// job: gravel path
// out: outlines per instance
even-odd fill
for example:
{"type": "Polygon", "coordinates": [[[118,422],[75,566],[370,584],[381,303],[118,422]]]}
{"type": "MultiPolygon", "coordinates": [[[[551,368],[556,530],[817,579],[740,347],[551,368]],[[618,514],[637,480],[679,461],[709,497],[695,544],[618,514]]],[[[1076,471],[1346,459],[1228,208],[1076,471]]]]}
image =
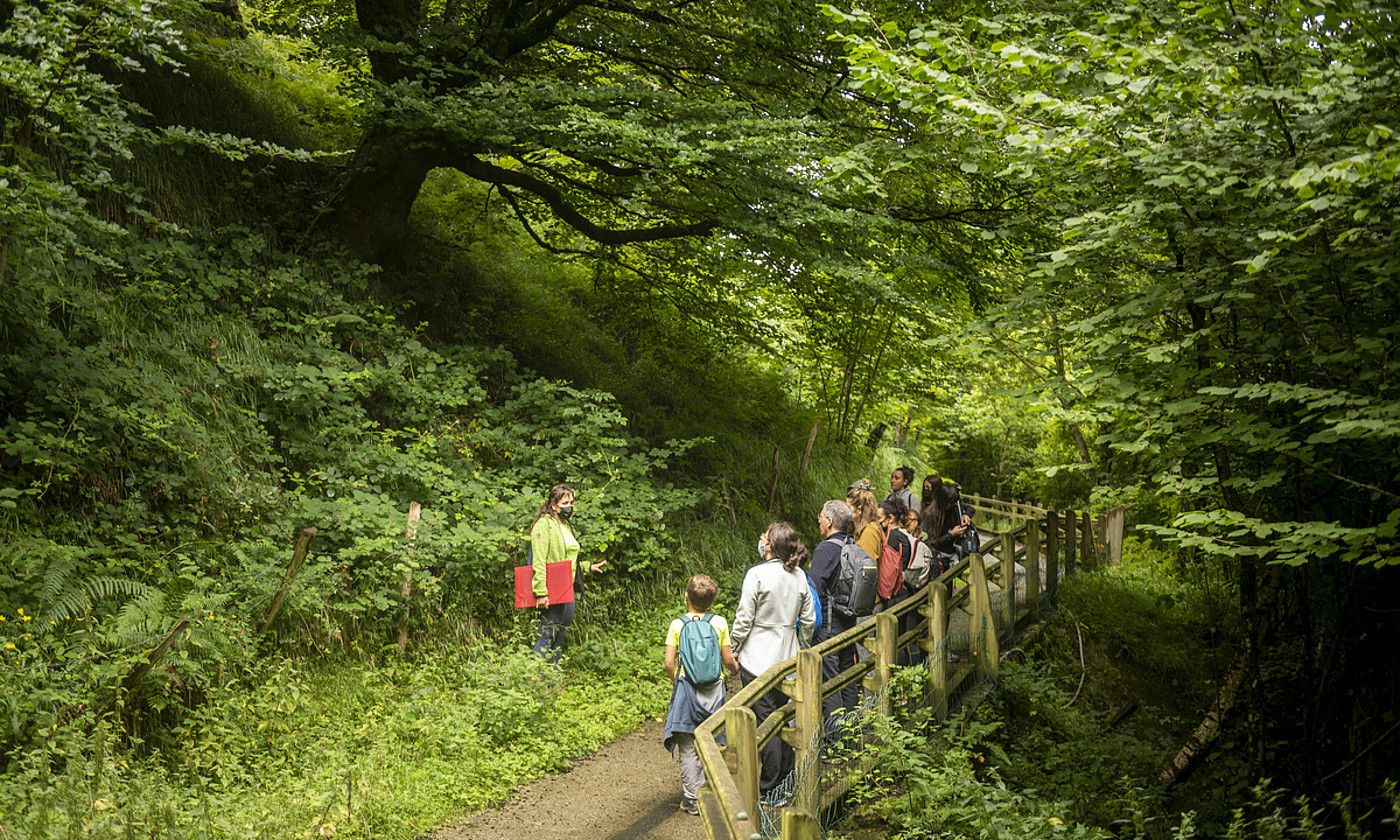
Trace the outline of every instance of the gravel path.
{"type": "Polygon", "coordinates": [[[680,811],[679,771],[676,761],[661,745],[662,723],[650,722],[562,772],[538,780],[522,788],[511,800],[496,808],[471,815],[459,823],[440,828],[428,836],[430,840],[496,840],[500,838],[531,838],[537,840],[629,840],[647,838],[658,840],[699,840],[706,835],[700,819],[680,811]]]}

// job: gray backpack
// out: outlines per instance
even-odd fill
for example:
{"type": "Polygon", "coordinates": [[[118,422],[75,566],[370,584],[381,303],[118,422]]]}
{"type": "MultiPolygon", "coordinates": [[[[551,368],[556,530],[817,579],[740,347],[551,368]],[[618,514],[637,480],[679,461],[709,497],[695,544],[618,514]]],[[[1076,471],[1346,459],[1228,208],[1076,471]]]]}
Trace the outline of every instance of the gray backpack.
{"type": "Polygon", "coordinates": [[[877,598],[878,567],[875,560],[852,539],[848,539],[841,548],[840,566],[833,599],[835,611],[845,617],[864,617],[873,614],[877,598]]]}

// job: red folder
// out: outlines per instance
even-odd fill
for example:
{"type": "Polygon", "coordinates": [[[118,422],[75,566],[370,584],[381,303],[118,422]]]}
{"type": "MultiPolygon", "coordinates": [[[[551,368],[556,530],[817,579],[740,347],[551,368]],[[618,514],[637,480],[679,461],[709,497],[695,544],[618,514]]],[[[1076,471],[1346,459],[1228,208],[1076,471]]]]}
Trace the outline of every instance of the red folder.
{"type": "MultiPolygon", "coordinates": [[[[546,586],[550,605],[574,602],[574,593],[570,560],[546,564],[546,586]]],[[[515,567],[515,608],[532,608],[536,606],[537,599],[532,590],[533,576],[533,566],[528,564],[515,567]]]]}

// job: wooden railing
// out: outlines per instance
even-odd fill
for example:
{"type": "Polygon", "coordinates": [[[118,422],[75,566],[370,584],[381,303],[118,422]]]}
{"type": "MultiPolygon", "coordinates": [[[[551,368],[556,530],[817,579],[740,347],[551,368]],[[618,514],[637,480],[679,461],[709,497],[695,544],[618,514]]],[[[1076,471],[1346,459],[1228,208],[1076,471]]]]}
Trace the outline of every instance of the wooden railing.
{"type": "Polygon", "coordinates": [[[696,731],[696,744],[707,779],[699,800],[709,840],[754,840],[765,836],[759,796],[759,753],[774,738],[781,738],[795,750],[793,794],[781,811],[780,833],[783,840],[815,840],[821,836],[819,817],[846,794],[855,774],[845,772],[823,781],[822,766],[841,757],[838,747],[823,746],[823,700],[858,682],[870,695],[878,715],[891,715],[893,700],[886,687],[902,651],[917,647],[928,654],[922,700],[941,718],[956,706],[973,676],[996,680],[1002,642],[1014,638],[1018,629],[1040,620],[1042,606],[1055,598],[1060,578],[1096,563],[1099,555],[1089,515],[1055,511],[975,496],[964,496],[974,509],[982,541],[981,552],[972,553],[903,602],[772,667],[736,693],[696,731]],[[823,679],[822,657],[854,644],[862,644],[871,654],[831,679],[823,679]],[[967,656],[948,662],[950,616],[959,609],[970,613],[967,656]],[[754,704],[776,688],[791,699],[761,722],[755,715],[754,704]],[[917,616],[906,633],[899,633],[901,618],[917,616]],[[1025,575],[1018,590],[1017,565],[1025,575]],[[993,584],[1002,597],[993,598],[993,584]]]}

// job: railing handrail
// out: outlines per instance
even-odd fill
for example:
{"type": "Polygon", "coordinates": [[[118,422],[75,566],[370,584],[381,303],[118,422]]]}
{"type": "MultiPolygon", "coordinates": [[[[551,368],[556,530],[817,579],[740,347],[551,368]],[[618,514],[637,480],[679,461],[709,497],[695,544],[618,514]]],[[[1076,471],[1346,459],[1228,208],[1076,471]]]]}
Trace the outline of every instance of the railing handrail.
{"type": "MultiPolygon", "coordinates": [[[[983,553],[971,553],[905,600],[774,665],[731,696],[722,708],[695,730],[696,744],[709,785],[702,791],[702,815],[711,840],[746,840],[761,836],[758,795],[758,750],[773,737],[781,737],[801,753],[815,748],[823,699],[858,680],[879,697],[882,711],[888,713],[889,699],[882,693],[898,650],[913,643],[939,653],[929,660],[929,685],[940,713],[945,712],[949,698],[975,669],[995,678],[999,646],[998,635],[1021,618],[1037,617],[1041,594],[1041,534],[1057,556],[1048,564],[1044,595],[1053,598],[1058,580],[1060,547],[1064,550],[1065,574],[1073,572],[1080,516],[965,494],[976,510],[1020,524],[999,531],[986,527],[982,552],[996,555],[996,563],[987,563],[983,553]],[[950,676],[943,652],[950,611],[970,601],[974,620],[975,664],[963,663],[950,676]],[[828,681],[820,670],[823,656],[859,643],[875,651],[875,657],[855,663],[828,681]],[[752,712],[755,702],[777,689],[792,698],[762,722],[752,712]],[[1025,557],[1027,612],[1017,617],[1014,567],[1025,557]],[[992,609],[988,576],[994,569],[1004,595],[1000,609],[992,609]],[[912,629],[900,635],[899,620],[912,613],[922,616],[912,629]],[[728,743],[722,748],[717,741],[721,728],[728,743]],[[1066,530],[1062,543],[1058,533],[1061,522],[1066,530]]],[[[784,810],[784,838],[808,835],[803,826],[815,825],[815,813],[831,803],[824,800],[836,794],[816,790],[815,775],[795,806],[784,810]]],[[[1085,529],[1085,561],[1093,539],[1085,529]]]]}

